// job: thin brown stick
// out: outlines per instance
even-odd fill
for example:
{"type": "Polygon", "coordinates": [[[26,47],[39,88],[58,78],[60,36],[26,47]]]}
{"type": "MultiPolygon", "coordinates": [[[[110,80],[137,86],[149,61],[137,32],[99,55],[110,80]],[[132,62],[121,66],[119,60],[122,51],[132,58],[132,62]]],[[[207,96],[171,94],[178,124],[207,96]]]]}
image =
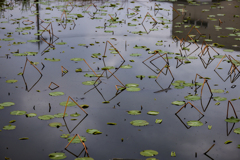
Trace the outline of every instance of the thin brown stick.
{"type": "Polygon", "coordinates": [[[63,75],[63,69],[65,69],[68,73],[68,71],[65,67],[61,66],[61,71],[63,75]]]}
{"type": "Polygon", "coordinates": [[[226,53],[222,58],[217,65],[214,70],[216,70],[217,66],[218,67],[225,57],[227,57],[226,53]]]}
{"type": "Polygon", "coordinates": [[[88,66],[94,73],[97,77],[98,77],[96,73],[95,72],[86,61],[87,60],[83,59],[84,61],[88,66]]]}
{"type": "Polygon", "coordinates": [[[38,72],[42,75],[41,71],[32,63],[31,64],[31,60],[30,62],[26,56],[26,60],[23,72],[23,75],[25,73],[25,69],[26,67],[27,61],[36,69],[37,69],[38,72]]]}
{"type": "Polygon", "coordinates": [[[53,84],[57,86],[57,87],[61,87],[60,86],[53,82],[52,81],[48,87],[49,89],[52,83],[53,84]]]}
{"type": "Polygon", "coordinates": [[[156,23],[158,22],[151,16],[149,12],[147,12],[144,19],[143,19],[142,23],[143,23],[147,16],[148,14],[155,22],[156,23]]]}
{"type": "Polygon", "coordinates": [[[234,113],[237,119],[238,117],[236,113],[235,109],[230,100],[228,101],[227,110],[227,114],[226,118],[228,118],[229,104],[232,106],[234,113]]]}
{"type": "Polygon", "coordinates": [[[65,148],[66,149],[71,143],[77,135],[78,134],[76,134],[67,145],[65,148]]]}
{"type": "Polygon", "coordinates": [[[127,8],[127,12],[129,9],[131,10],[138,14],[138,12],[130,8],[127,8]]]}
{"type": "Polygon", "coordinates": [[[201,113],[192,103],[188,102],[184,104],[175,114],[179,113],[187,104],[189,104],[195,108],[198,112],[204,116],[205,115],[201,113]]]}
{"type": "Polygon", "coordinates": [[[108,72],[109,72],[121,83],[124,87],[125,88],[126,88],[122,82],[109,70],[107,68],[108,72]]]}
{"type": "Polygon", "coordinates": [[[106,40],[105,52],[104,53],[104,57],[106,55],[107,43],[108,43],[114,48],[117,53],[118,51],[118,53],[123,60],[125,61],[125,60],[117,49],[113,46],[111,42],[107,41],[106,40]]]}
{"type": "Polygon", "coordinates": [[[110,14],[108,14],[113,21],[115,21],[110,14]]]}
{"type": "Polygon", "coordinates": [[[52,43],[47,42],[44,38],[41,37],[41,41],[42,40],[50,46],[55,47],[52,43]]]}
{"type": "Polygon", "coordinates": [[[80,137],[78,133],[77,136],[78,134],[78,137],[83,145],[86,153],[87,153],[87,154],[89,158],[89,155],[85,144],[80,137]]]}
{"type": "Polygon", "coordinates": [[[180,14],[176,9],[171,6],[170,6],[179,16],[180,14]]]}
{"type": "Polygon", "coordinates": [[[204,154],[207,154],[215,145],[214,143],[204,154]]]}

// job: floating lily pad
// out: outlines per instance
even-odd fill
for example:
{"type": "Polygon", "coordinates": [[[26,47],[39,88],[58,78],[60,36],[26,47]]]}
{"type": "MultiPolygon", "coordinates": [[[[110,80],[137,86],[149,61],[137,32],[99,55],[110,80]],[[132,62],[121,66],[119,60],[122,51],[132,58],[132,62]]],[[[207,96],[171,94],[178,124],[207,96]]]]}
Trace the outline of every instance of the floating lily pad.
{"type": "Polygon", "coordinates": [[[148,112],[147,113],[147,114],[152,115],[158,115],[160,113],[156,111],[150,111],[148,112]]]}
{"type": "Polygon", "coordinates": [[[117,125],[117,123],[112,122],[108,122],[107,125],[117,125]]]}
{"type": "Polygon", "coordinates": [[[95,84],[93,83],[98,84],[98,82],[95,83],[95,81],[85,81],[83,82],[82,83],[82,84],[87,85],[93,85],[95,84]]]}
{"type": "Polygon", "coordinates": [[[133,115],[140,115],[141,113],[141,111],[139,110],[131,110],[126,112],[128,112],[128,114],[133,115]]]}
{"type": "MultiPolygon", "coordinates": [[[[59,118],[63,118],[64,113],[58,113],[53,115],[55,116],[53,117],[59,118]]],[[[65,113],[65,117],[69,116],[67,115],[69,114],[65,113]]]]}
{"type": "Polygon", "coordinates": [[[68,108],[69,107],[74,106],[76,106],[76,103],[72,102],[73,101],[69,101],[68,100],[68,104],[67,103],[67,102],[67,101],[63,101],[65,102],[61,102],[60,105],[62,106],[66,106],[66,103],[67,104],[68,108]]]}
{"type": "Polygon", "coordinates": [[[64,45],[68,43],[65,42],[59,42],[54,44],[58,45],[64,45]]]}
{"type": "Polygon", "coordinates": [[[12,115],[24,115],[28,112],[24,111],[18,110],[17,111],[13,111],[9,113],[12,115]]]}
{"type": "Polygon", "coordinates": [[[52,92],[48,94],[51,96],[60,96],[65,94],[62,92],[52,92]]]}
{"type": "Polygon", "coordinates": [[[139,85],[140,84],[133,83],[129,83],[124,86],[129,87],[138,87],[139,85]]]}
{"type": "Polygon", "coordinates": [[[9,125],[4,126],[3,129],[6,130],[12,130],[16,128],[16,126],[14,125],[9,124],[9,125]]]}
{"type": "Polygon", "coordinates": [[[186,123],[190,126],[202,126],[204,124],[200,121],[189,121],[186,123]]]}
{"type": "Polygon", "coordinates": [[[234,130],[235,133],[240,134],[240,128],[237,128],[235,129],[234,130]]]}
{"type": "Polygon", "coordinates": [[[233,52],[235,51],[230,49],[226,49],[222,51],[229,52],[233,52]]]}
{"type": "Polygon", "coordinates": [[[59,122],[51,122],[53,123],[49,123],[49,124],[50,127],[54,127],[58,128],[62,126],[63,125],[59,122]]]}
{"type": "Polygon", "coordinates": [[[26,137],[21,137],[23,138],[19,138],[19,140],[28,140],[30,138],[26,137]]]}
{"type": "Polygon", "coordinates": [[[75,72],[82,72],[82,69],[81,68],[77,68],[76,70],[75,68],[75,72]]]}
{"type": "Polygon", "coordinates": [[[35,113],[29,113],[25,115],[27,116],[25,117],[34,117],[38,115],[35,113]]]}
{"type": "Polygon", "coordinates": [[[187,87],[191,87],[195,85],[191,83],[183,83],[183,86],[187,87]]]}
{"type": "Polygon", "coordinates": [[[55,153],[53,153],[49,154],[49,158],[51,159],[55,159],[53,160],[58,159],[56,160],[61,159],[65,159],[67,156],[66,157],[65,153],[57,152],[55,153]]]}
{"type": "Polygon", "coordinates": [[[87,129],[86,131],[87,133],[97,135],[97,134],[101,134],[103,133],[96,129],[87,129]]]}
{"type": "Polygon", "coordinates": [[[186,100],[197,101],[195,100],[200,100],[202,98],[198,96],[189,95],[184,97],[186,100]]]}
{"type": "Polygon", "coordinates": [[[126,88],[127,91],[136,92],[136,91],[140,91],[142,89],[135,87],[129,87],[131,88],[126,88]]]}
{"type": "Polygon", "coordinates": [[[240,119],[236,118],[232,116],[233,117],[231,117],[227,119],[224,120],[227,122],[232,123],[236,123],[240,121],[240,119]]]}
{"type": "Polygon", "coordinates": [[[89,157],[80,157],[75,159],[73,160],[95,160],[93,158],[89,157]]]}
{"type": "Polygon", "coordinates": [[[149,124],[146,120],[134,120],[129,123],[132,124],[134,126],[145,126],[149,124]]]}
{"type": "Polygon", "coordinates": [[[80,114],[76,112],[77,113],[70,114],[71,117],[76,117],[80,116],[80,114]]]}
{"type": "Polygon", "coordinates": [[[6,83],[15,83],[19,80],[13,80],[15,79],[11,80],[7,80],[6,83]]]}
{"type": "Polygon", "coordinates": [[[187,59],[198,59],[198,57],[192,56],[188,56],[187,59]]]}
{"type": "Polygon", "coordinates": [[[128,69],[132,68],[132,66],[130,65],[123,65],[119,68],[128,69]]]}
{"type": "MultiPolygon", "coordinates": [[[[74,140],[70,143],[81,143],[81,142],[78,136],[77,136],[73,139],[74,136],[70,136],[72,137],[68,137],[67,139],[69,143],[72,139],[74,140]]],[[[80,137],[83,142],[87,141],[86,140],[86,138],[81,136],[80,137]]]]}
{"type": "Polygon", "coordinates": [[[224,90],[220,89],[211,89],[211,92],[214,93],[224,93],[224,90]]]}
{"type": "Polygon", "coordinates": [[[0,106],[7,107],[14,105],[16,104],[12,102],[3,102],[5,103],[0,103],[0,106]]]}
{"type": "Polygon", "coordinates": [[[176,157],[176,154],[173,150],[171,153],[171,157],[176,157]]]}
{"type": "Polygon", "coordinates": [[[216,101],[224,101],[228,99],[224,97],[222,97],[216,96],[218,97],[214,97],[212,98],[216,101]]]}
{"type": "Polygon", "coordinates": [[[208,125],[208,129],[211,130],[212,126],[213,125],[208,125]]]}
{"type": "Polygon", "coordinates": [[[32,42],[33,43],[41,41],[39,40],[34,39],[32,40],[27,40],[27,42],[32,42]]]}
{"type": "Polygon", "coordinates": [[[223,143],[225,144],[229,144],[233,142],[229,140],[228,140],[223,143]]]}
{"type": "Polygon", "coordinates": [[[59,59],[51,58],[53,59],[48,58],[44,58],[44,60],[50,61],[53,62],[57,62],[61,60],[59,59]]]}
{"type": "Polygon", "coordinates": [[[137,75],[136,78],[141,78],[141,79],[146,77],[143,75],[137,75]]]}
{"type": "Polygon", "coordinates": [[[64,138],[65,138],[65,139],[69,137],[71,135],[69,134],[63,134],[59,137],[64,138]]]}
{"type": "Polygon", "coordinates": [[[15,39],[13,38],[5,38],[1,40],[5,41],[11,41],[15,39]]]}
{"type": "Polygon", "coordinates": [[[116,68],[112,66],[108,66],[101,68],[103,70],[107,70],[108,68],[108,70],[116,68]]]}
{"type": "Polygon", "coordinates": [[[154,75],[150,75],[150,76],[147,77],[149,78],[156,78],[158,77],[154,75]]]}
{"type": "Polygon", "coordinates": [[[142,156],[149,157],[153,156],[158,155],[158,152],[154,150],[143,150],[145,151],[141,151],[140,153],[142,156]]]}
{"type": "Polygon", "coordinates": [[[142,54],[137,53],[133,53],[131,54],[130,55],[130,56],[135,57],[141,56],[142,54]]]}
{"type": "Polygon", "coordinates": [[[39,116],[38,119],[43,120],[49,120],[55,118],[53,115],[41,115],[43,116],[39,116]]]}
{"type": "Polygon", "coordinates": [[[223,55],[215,55],[212,57],[217,58],[223,58],[225,56],[223,55]]]}
{"type": "Polygon", "coordinates": [[[162,119],[157,119],[156,118],[155,123],[160,124],[162,123],[162,119]]]}
{"type": "Polygon", "coordinates": [[[81,58],[73,58],[69,60],[73,61],[83,61],[85,59],[81,58]]]}
{"type": "Polygon", "coordinates": [[[185,104],[185,102],[183,101],[173,101],[172,104],[181,106],[185,104]]]}

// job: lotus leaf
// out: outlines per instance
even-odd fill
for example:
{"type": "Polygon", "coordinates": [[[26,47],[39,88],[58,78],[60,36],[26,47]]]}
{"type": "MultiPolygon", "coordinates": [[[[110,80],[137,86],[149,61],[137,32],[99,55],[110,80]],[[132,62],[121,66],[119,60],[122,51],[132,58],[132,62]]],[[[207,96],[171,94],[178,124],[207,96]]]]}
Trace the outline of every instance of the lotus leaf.
{"type": "Polygon", "coordinates": [[[145,126],[149,124],[146,120],[134,120],[129,123],[132,124],[134,126],[145,126]]]}
{"type": "Polygon", "coordinates": [[[117,125],[117,123],[112,122],[108,122],[107,125],[117,125]]]}
{"type": "Polygon", "coordinates": [[[58,45],[64,45],[68,43],[65,42],[59,42],[54,44],[58,45]]]}
{"type": "Polygon", "coordinates": [[[25,117],[34,117],[38,115],[35,113],[29,113],[25,115],[27,116],[25,117]]]}
{"type": "Polygon", "coordinates": [[[76,117],[80,116],[80,114],[76,112],[77,113],[70,114],[71,117],[76,117]]]}
{"type": "MultiPolygon", "coordinates": [[[[70,143],[81,143],[81,142],[78,136],[77,136],[73,139],[74,136],[70,137],[67,138],[67,139],[69,143],[72,139],[74,140],[70,143]]],[[[83,142],[87,141],[86,140],[86,138],[81,136],[80,137],[83,142]]]]}
{"type": "Polygon", "coordinates": [[[130,65],[123,65],[119,68],[128,69],[132,68],[132,66],[130,65]]]}
{"type": "Polygon", "coordinates": [[[173,150],[171,153],[171,157],[176,157],[176,154],[173,150]]]}
{"type": "Polygon", "coordinates": [[[103,133],[96,129],[87,129],[86,131],[87,133],[96,135],[97,134],[101,134],[103,133]]]}
{"type": "Polygon", "coordinates": [[[223,143],[225,144],[229,144],[233,142],[229,140],[228,140],[223,143]]]}
{"type": "Polygon", "coordinates": [[[185,103],[184,101],[173,101],[172,104],[181,106],[182,105],[186,104],[185,103]]]}
{"type": "Polygon", "coordinates": [[[73,160],[95,160],[93,158],[89,157],[80,157],[75,159],[73,160]]]}
{"type": "Polygon", "coordinates": [[[67,156],[66,157],[65,153],[57,152],[55,153],[53,153],[49,154],[49,158],[51,159],[55,159],[53,160],[58,159],[65,159],[67,156]]]}
{"type": "Polygon", "coordinates": [[[137,115],[141,114],[141,111],[139,110],[131,110],[126,112],[128,112],[128,114],[133,115],[137,115]]]}
{"type": "Polygon", "coordinates": [[[227,122],[232,123],[236,123],[240,121],[240,119],[236,118],[232,116],[231,117],[224,120],[227,122]]]}
{"type": "Polygon", "coordinates": [[[6,83],[15,83],[19,80],[13,80],[15,79],[11,80],[7,80],[6,83]]]}
{"type": "Polygon", "coordinates": [[[53,122],[48,124],[50,125],[48,126],[53,127],[57,127],[58,128],[62,126],[63,125],[59,122],[53,122]]]}
{"type": "Polygon", "coordinates": [[[38,119],[43,120],[49,120],[55,118],[53,115],[41,115],[43,116],[39,116],[38,119]]]}
{"type": "Polygon", "coordinates": [[[16,128],[16,126],[14,125],[9,124],[9,125],[4,126],[3,129],[6,130],[12,130],[16,128]]]}
{"type": "Polygon", "coordinates": [[[194,100],[200,100],[202,98],[198,96],[189,95],[184,97],[186,100],[196,101],[194,100]]]}
{"type": "MultiPolygon", "coordinates": [[[[55,116],[53,117],[59,118],[63,118],[64,113],[58,113],[53,115],[55,116]]],[[[69,116],[67,115],[69,114],[65,113],[65,117],[69,116]]]]}
{"type": "Polygon", "coordinates": [[[108,68],[108,70],[116,68],[112,66],[108,66],[101,68],[103,70],[107,70],[108,68]]]}
{"type": "Polygon", "coordinates": [[[51,96],[60,96],[65,94],[62,92],[52,92],[48,94],[51,96]]]}
{"type": "Polygon", "coordinates": [[[127,91],[133,92],[140,91],[142,89],[135,87],[129,87],[131,88],[126,88],[127,91]]]}
{"type": "Polygon", "coordinates": [[[130,55],[130,56],[135,57],[141,56],[142,54],[137,53],[133,53],[131,54],[130,55]]]}
{"type": "Polygon", "coordinates": [[[224,97],[222,97],[216,96],[218,97],[214,97],[212,98],[216,101],[224,101],[228,99],[224,97]]]}
{"type": "Polygon", "coordinates": [[[5,41],[11,41],[15,39],[13,38],[6,38],[1,40],[5,41]]]}
{"type": "Polygon", "coordinates": [[[48,58],[44,58],[44,60],[47,60],[53,62],[57,62],[61,60],[59,59],[51,58],[53,59],[48,58]]]}
{"type": "Polygon", "coordinates": [[[158,152],[154,150],[143,150],[145,151],[141,151],[140,153],[143,157],[144,156],[148,157],[158,155],[158,152]]]}
{"type": "Polygon", "coordinates": [[[9,113],[12,115],[25,115],[26,113],[26,111],[22,111],[18,110],[19,111],[13,111],[9,113]]]}
{"type": "Polygon", "coordinates": [[[156,118],[155,123],[160,124],[162,123],[162,119],[157,119],[156,118]]]}
{"type": "Polygon", "coordinates": [[[41,41],[39,40],[34,39],[32,40],[27,40],[27,42],[32,42],[32,43],[41,41]]]}
{"type": "Polygon", "coordinates": [[[211,92],[214,93],[224,93],[224,90],[220,89],[211,89],[211,92]]]}
{"type": "Polygon", "coordinates": [[[83,82],[82,83],[82,84],[87,85],[93,85],[95,84],[93,83],[98,84],[98,82],[95,83],[95,81],[85,81],[83,82]]]}
{"type": "Polygon", "coordinates": [[[127,87],[138,87],[140,85],[138,84],[134,83],[130,83],[125,85],[127,87]]]}
{"type": "Polygon", "coordinates": [[[16,104],[12,102],[3,102],[5,103],[0,103],[0,106],[6,107],[11,106],[16,104]]]}
{"type": "Polygon", "coordinates": [[[194,121],[189,121],[186,123],[190,126],[202,126],[204,124],[200,121],[198,121],[192,120],[194,121]]]}
{"type": "Polygon", "coordinates": [[[147,114],[152,115],[158,115],[160,113],[156,111],[150,111],[148,112],[147,113],[147,114]]]}
{"type": "Polygon", "coordinates": [[[69,134],[63,134],[59,137],[64,138],[65,138],[65,139],[69,137],[71,135],[69,134]]]}
{"type": "Polygon", "coordinates": [[[83,61],[85,59],[81,58],[73,58],[69,60],[73,61],[83,61]]]}

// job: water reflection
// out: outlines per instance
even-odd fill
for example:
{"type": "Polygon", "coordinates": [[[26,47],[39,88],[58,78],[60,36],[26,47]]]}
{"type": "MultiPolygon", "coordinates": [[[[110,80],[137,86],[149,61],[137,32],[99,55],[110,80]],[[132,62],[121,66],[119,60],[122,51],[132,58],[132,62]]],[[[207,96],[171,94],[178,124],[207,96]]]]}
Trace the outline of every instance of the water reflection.
{"type": "Polygon", "coordinates": [[[88,115],[88,114],[84,116],[73,128],[73,129],[70,130],[67,124],[67,122],[64,116],[63,119],[63,120],[69,134],[70,134],[83,122],[88,115]]]}

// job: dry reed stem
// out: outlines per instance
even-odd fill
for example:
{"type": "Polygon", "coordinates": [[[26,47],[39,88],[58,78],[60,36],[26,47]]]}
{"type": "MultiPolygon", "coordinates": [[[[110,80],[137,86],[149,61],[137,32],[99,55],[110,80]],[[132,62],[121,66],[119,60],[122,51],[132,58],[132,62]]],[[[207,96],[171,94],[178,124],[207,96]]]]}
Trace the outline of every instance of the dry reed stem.
{"type": "Polygon", "coordinates": [[[227,57],[226,53],[222,58],[217,65],[214,70],[216,70],[217,66],[218,67],[225,57],[227,57]]]}
{"type": "Polygon", "coordinates": [[[205,115],[201,113],[192,103],[188,102],[186,103],[184,103],[186,104],[182,106],[175,114],[179,113],[187,104],[189,104],[195,108],[198,112],[204,116],[205,115]]]}
{"type": "Polygon", "coordinates": [[[124,61],[125,61],[125,60],[117,49],[113,46],[111,42],[107,41],[106,42],[105,48],[104,57],[106,55],[107,43],[109,43],[115,50],[120,56],[124,61]]]}
{"type": "Polygon", "coordinates": [[[214,143],[204,154],[207,154],[215,145],[214,143]]]}
{"type": "Polygon", "coordinates": [[[25,65],[23,71],[23,75],[25,73],[25,69],[28,61],[35,69],[37,69],[38,72],[42,75],[42,74],[38,68],[30,61],[29,60],[26,56],[26,60],[25,65]]]}
{"type": "Polygon", "coordinates": [[[108,14],[113,21],[115,21],[110,14],[108,14]]]}
{"type": "Polygon", "coordinates": [[[174,77],[170,69],[170,67],[167,63],[161,70],[156,79],[154,80],[156,81],[162,72],[164,68],[167,68],[170,72],[171,76],[172,74],[173,79],[174,77]]]}
{"type": "Polygon", "coordinates": [[[61,71],[63,75],[63,69],[65,69],[68,73],[68,71],[65,67],[61,66],[61,71]]]}
{"type": "Polygon", "coordinates": [[[131,10],[138,14],[138,12],[130,8],[127,8],[127,12],[129,9],[131,10]]]}
{"type": "Polygon", "coordinates": [[[122,82],[109,70],[107,68],[108,72],[110,72],[122,85],[122,87],[123,85],[125,89],[126,88],[122,82]]]}
{"type": "Polygon", "coordinates": [[[143,23],[147,16],[148,14],[155,22],[156,23],[158,22],[151,16],[149,12],[147,12],[144,19],[143,19],[142,23],[143,23]]]}
{"type": "Polygon", "coordinates": [[[59,87],[60,87],[60,86],[53,82],[52,81],[48,87],[48,88],[52,89],[50,88],[51,84],[57,85],[55,86],[59,87]]]}
{"type": "Polygon", "coordinates": [[[96,73],[95,72],[86,61],[87,60],[83,59],[84,61],[88,66],[94,73],[97,77],[98,77],[96,73]]]}
{"type": "Polygon", "coordinates": [[[227,109],[227,113],[226,118],[228,118],[229,104],[232,106],[234,113],[237,119],[238,117],[236,113],[235,109],[230,100],[228,102],[227,109]]]}
{"type": "Polygon", "coordinates": [[[63,117],[65,117],[65,115],[68,103],[70,97],[70,99],[83,111],[87,116],[88,114],[76,101],[69,96],[67,100],[67,101],[64,112],[63,117]]]}
{"type": "Polygon", "coordinates": [[[179,16],[180,14],[176,9],[171,6],[170,6],[179,16]]]}
{"type": "Polygon", "coordinates": [[[33,21],[30,21],[30,20],[24,20],[22,21],[23,24],[26,24],[27,22],[30,22],[30,24],[27,24],[28,25],[35,23],[33,21]],[[25,22],[26,22],[26,23],[25,22]]]}

